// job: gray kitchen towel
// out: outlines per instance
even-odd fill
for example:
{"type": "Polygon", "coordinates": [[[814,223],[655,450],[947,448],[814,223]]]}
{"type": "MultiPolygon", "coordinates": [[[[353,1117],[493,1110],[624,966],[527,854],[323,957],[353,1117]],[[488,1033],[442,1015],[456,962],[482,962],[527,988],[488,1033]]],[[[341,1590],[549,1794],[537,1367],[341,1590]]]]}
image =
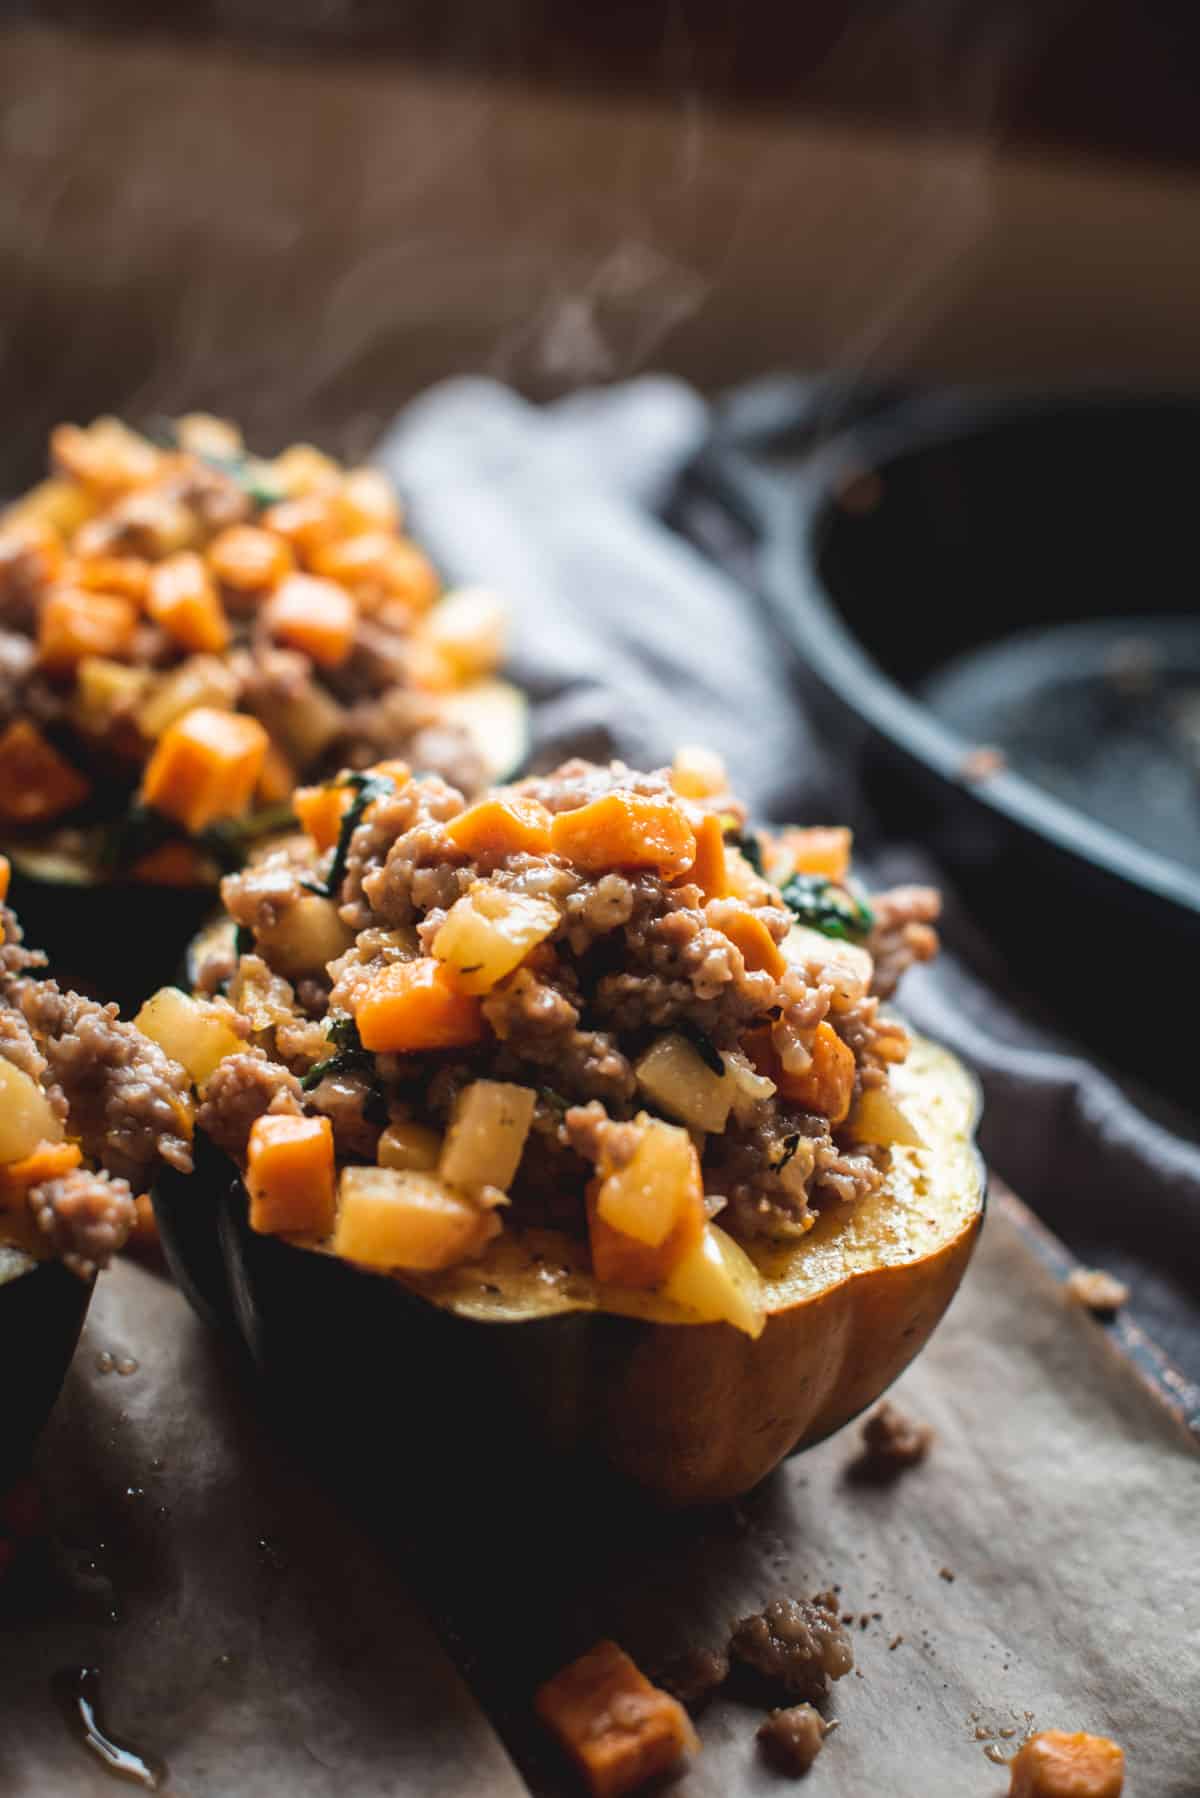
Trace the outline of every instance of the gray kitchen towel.
{"type": "MultiPolygon", "coordinates": [[[[736,789],[760,818],[830,821],[844,776],[828,746],[818,741],[797,693],[794,655],[753,593],[661,520],[661,510],[682,469],[709,437],[711,411],[692,390],[671,379],[649,377],[537,408],[491,380],[465,379],[439,386],[411,406],[388,433],[379,453],[407,496],[415,530],[453,582],[482,582],[507,594],[515,610],[511,671],[534,699],[534,756],[541,767],[572,753],[660,766],[680,742],[706,742],[724,755],[736,789]]],[[[983,944],[969,956],[948,954],[905,978],[902,1009],[917,1027],[952,1046],[976,1069],[986,1093],[983,1146],[992,1163],[1085,1260],[1109,1267],[1132,1285],[1135,1313],[1192,1377],[1200,1380],[1200,1143],[1191,1125],[1097,1067],[1076,1046],[1032,1018],[983,944]]],[[[920,855],[886,845],[868,871],[878,879],[938,878],[920,855]]],[[[971,942],[969,921],[956,916],[951,934],[958,945],[971,942]]]]}

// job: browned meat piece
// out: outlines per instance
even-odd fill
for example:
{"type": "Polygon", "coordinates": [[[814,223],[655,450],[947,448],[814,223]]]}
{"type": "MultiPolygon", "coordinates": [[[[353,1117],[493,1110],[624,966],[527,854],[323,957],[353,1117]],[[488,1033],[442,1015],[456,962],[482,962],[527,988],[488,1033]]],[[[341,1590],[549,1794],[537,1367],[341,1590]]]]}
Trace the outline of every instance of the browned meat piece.
{"type": "Polygon", "coordinates": [[[838,1602],[834,1594],[822,1594],[810,1602],[784,1597],[772,1599],[761,1612],[741,1619],[734,1628],[729,1645],[730,1656],[751,1669],[768,1684],[801,1701],[818,1702],[827,1695],[831,1681],[842,1677],[854,1667],[853,1645],[840,1620],[838,1602]]]}
{"type": "Polygon", "coordinates": [[[706,1649],[690,1649],[673,1656],[665,1664],[654,1682],[690,1708],[696,1709],[705,1704],[729,1677],[730,1663],[727,1653],[706,1649]]]}
{"type": "Polygon", "coordinates": [[[215,1144],[237,1160],[244,1163],[250,1132],[256,1119],[268,1112],[300,1112],[301,1090],[299,1082],[287,1068],[269,1060],[261,1048],[253,1048],[227,1057],[217,1066],[206,1087],[204,1100],[197,1113],[197,1124],[215,1144]]]}
{"type": "Polygon", "coordinates": [[[871,895],[875,924],[867,943],[875,963],[873,990],[879,997],[890,998],[904,972],[915,963],[929,961],[938,951],[938,937],[934,926],[941,912],[941,897],[934,888],[910,885],[871,895]]]}
{"type": "Polygon", "coordinates": [[[120,1021],[116,1005],[102,1006],[75,993],[63,993],[52,979],[22,983],[20,1007],[44,1050],[51,1078],[61,1086],[70,1108],[72,1134],[78,1137],[86,1155],[114,1174],[141,1182],[158,1156],[182,1171],[191,1170],[190,1115],[190,1077],[164,1051],[129,1024],[120,1021]]]}
{"type": "Polygon", "coordinates": [[[1069,1275],[1065,1283],[1070,1296],[1088,1310],[1101,1316],[1112,1315],[1127,1302],[1129,1295],[1128,1288],[1118,1279],[1101,1269],[1077,1268],[1069,1275]]]}
{"type": "Polygon", "coordinates": [[[858,1483],[885,1485],[926,1458],[934,1440],[933,1429],[906,1416],[889,1401],[885,1401],[866,1421],[862,1429],[863,1451],[849,1469],[850,1476],[858,1483]]]}
{"type": "Polygon", "coordinates": [[[27,1197],[30,1211],[58,1257],[82,1279],[91,1279],[124,1246],[138,1217],[133,1196],[126,1180],[78,1167],[68,1173],[32,1187],[27,1197]]]}
{"type": "Polygon", "coordinates": [[[46,967],[46,957],[42,952],[25,947],[23,930],[14,912],[6,905],[0,903],[0,992],[11,1004],[16,1002],[17,983],[30,969],[46,967]]]}
{"type": "Polygon", "coordinates": [[[790,1777],[800,1777],[808,1772],[822,1748],[825,1736],[835,1726],[826,1722],[810,1704],[804,1703],[784,1709],[773,1710],[759,1727],[757,1739],[764,1755],[779,1772],[790,1777]]]}
{"type": "Polygon", "coordinates": [[[371,1082],[362,1075],[355,1073],[340,1073],[326,1078],[306,1094],[308,1109],[329,1118],[333,1129],[338,1157],[361,1161],[374,1162],[383,1125],[382,1121],[373,1122],[366,1116],[371,1094],[371,1082]]]}

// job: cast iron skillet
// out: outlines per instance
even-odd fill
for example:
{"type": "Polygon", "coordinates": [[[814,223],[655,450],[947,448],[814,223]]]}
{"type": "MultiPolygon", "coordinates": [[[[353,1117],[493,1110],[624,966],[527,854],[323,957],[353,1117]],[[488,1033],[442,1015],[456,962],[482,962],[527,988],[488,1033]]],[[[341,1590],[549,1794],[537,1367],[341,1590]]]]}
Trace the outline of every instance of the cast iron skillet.
{"type": "Polygon", "coordinates": [[[972,779],[968,755],[981,739],[951,727],[922,699],[945,664],[1013,634],[1083,621],[1159,618],[1168,639],[1198,612],[1200,549],[1195,530],[1200,403],[1106,395],[1044,399],[950,395],[892,405],[814,451],[776,430],[723,446],[715,471],[761,533],[760,575],[767,597],[802,659],[809,696],[832,741],[854,762],[872,814],[885,818],[888,834],[925,843],[1011,964],[1013,979],[1119,1066],[1146,1078],[1162,1091],[1194,1101],[1194,1075],[1171,1051],[1168,1017],[1189,1015],[1200,997],[1200,872],[1101,823],[1012,769],[972,779]]]}

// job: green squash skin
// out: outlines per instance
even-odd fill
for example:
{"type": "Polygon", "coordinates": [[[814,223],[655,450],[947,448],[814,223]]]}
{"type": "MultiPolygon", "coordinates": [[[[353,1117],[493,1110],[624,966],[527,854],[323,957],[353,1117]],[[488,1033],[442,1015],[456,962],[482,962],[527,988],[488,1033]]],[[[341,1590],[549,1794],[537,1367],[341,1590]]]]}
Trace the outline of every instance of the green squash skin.
{"type": "Polygon", "coordinates": [[[180,946],[193,937],[211,915],[218,896],[212,887],[179,888],[126,881],[83,883],[51,880],[23,871],[14,859],[7,904],[26,925],[31,939],[45,954],[59,982],[116,1002],[127,1017],[156,990],[178,979],[180,946]]]}
{"type": "MultiPolygon", "coordinates": [[[[937,1256],[937,1274],[919,1281],[915,1300],[881,1304],[881,1366],[833,1374],[834,1398],[813,1410],[811,1423],[797,1429],[787,1401],[758,1406],[744,1383],[760,1348],[725,1325],[652,1325],[627,1317],[583,1312],[505,1324],[456,1317],[387,1278],[249,1229],[246,1191],[233,1163],[210,1145],[198,1145],[199,1180],[166,1169],[154,1187],[153,1202],[167,1261],[194,1308],[245,1348],[280,1418],[309,1433],[316,1418],[343,1461],[371,1442],[368,1459],[397,1473],[409,1457],[450,1477],[456,1464],[475,1481],[486,1454],[561,1489],[602,1481],[673,1507],[722,1501],[748,1490],[784,1457],[829,1436],[873,1404],[926,1343],[963,1277],[987,1203],[983,1165],[979,1159],[979,1209],[968,1227],[937,1256]],[[714,1468],[688,1449],[707,1405],[734,1447],[714,1468]],[[687,1394],[678,1419],[671,1415],[680,1392],[687,1394]]],[[[805,1411],[807,1390],[825,1377],[811,1352],[826,1325],[814,1313],[800,1323],[798,1360],[788,1312],[780,1318],[768,1374],[805,1411]]],[[[893,1299],[913,1269],[888,1269],[893,1299]]]]}
{"type": "Polygon", "coordinates": [[[92,1292],[92,1282],[81,1280],[60,1263],[46,1261],[0,1285],[0,1357],[6,1370],[0,1448],[0,1489],[25,1469],[39,1434],[57,1398],[80,1335],[92,1292]]]}

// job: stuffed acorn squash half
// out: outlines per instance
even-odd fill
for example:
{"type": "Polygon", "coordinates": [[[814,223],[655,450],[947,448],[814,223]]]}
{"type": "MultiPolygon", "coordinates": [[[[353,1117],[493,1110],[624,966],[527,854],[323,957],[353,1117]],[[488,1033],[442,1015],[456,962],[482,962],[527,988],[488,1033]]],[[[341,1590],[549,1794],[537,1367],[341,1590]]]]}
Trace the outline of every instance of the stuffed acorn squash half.
{"type": "MultiPolygon", "coordinates": [[[[58,1393],[84,1321],[95,1277],[124,1244],[136,1222],[134,1191],[143,1191],[159,1151],[179,1170],[191,1168],[192,1101],[187,1075],[156,1046],[117,1018],[115,1007],[102,1007],[44,977],[45,956],[26,948],[14,913],[0,901],[0,1351],[6,1371],[0,1439],[0,1488],[22,1467],[58,1393]]],[[[0,900],[7,885],[8,865],[0,856],[0,900]]]]}
{"type": "Polygon", "coordinates": [[[524,753],[524,701],[493,673],[503,651],[506,617],[498,597],[474,588],[444,594],[430,561],[405,532],[398,498],[380,469],[343,467],[311,446],[297,445],[270,459],[249,455],[235,426],[202,414],[167,423],[155,440],[109,418],[51,433],[52,475],[0,516],[0,843],[13,861],[15,899],[58,965],[125,1002],[172,976],[181,950],[207,916],[220,875],[241,864],[254,841],[291,823],[290,798],[297,783],[396,753],[473,791],[510,772],[524,753]]]}
{"type": "Polygon", "coordinates": [[[265,1373],[320,1409],[355,1410],[375,1429],[391,1403],[414,1415],[419,1393],[462,1434],[471,1416],[513,1417],[573,1455],[601,1461],[669,1503],[721,1500],[749,1489],[792,1450],[830,1433],[872,1402],[919,1351],[950,1301],[968,1261],[984,1207],[974,1082],[946,1051],[910,1037],[885,1003],[907,964],[935,953],[936,894],[916,887],[866,898],[849,878],[849,832],[823,828],[751,833],[713,757],[691,750],[656,774],[577,761],[468,801],[438,777],[416,778],[394,761],[299,797],[306,835],[283,842],[222,884],[226,915],[193,946],[189,991],[164,989],[137,1021],[196,1081],[200,1175],[160,1179],[154,1200],[167,1255],[199,1309],[239,1331],[265,1373]]]}

